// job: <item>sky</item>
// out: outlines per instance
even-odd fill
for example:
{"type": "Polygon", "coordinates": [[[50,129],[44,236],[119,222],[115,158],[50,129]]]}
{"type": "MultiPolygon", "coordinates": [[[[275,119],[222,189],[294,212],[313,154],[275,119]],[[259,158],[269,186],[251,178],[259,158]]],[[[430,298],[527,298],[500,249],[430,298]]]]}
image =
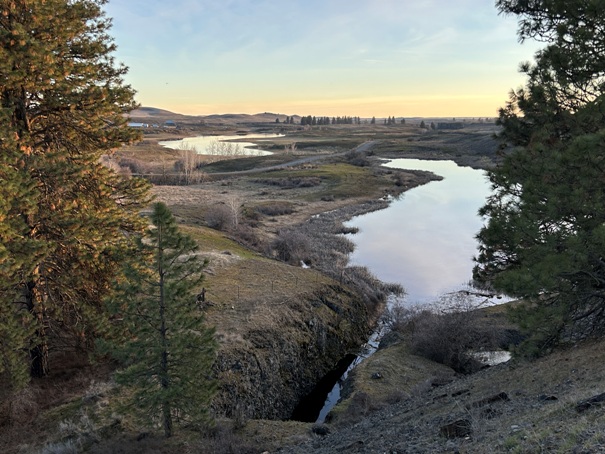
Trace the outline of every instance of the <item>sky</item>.
{"type": "Polygon", "coordinates": [[[110,0],[104,9],[113,20],[111,32],[117,45],[116,60],[130,68],[125,80],[137,91],[136,99],[141,105],[194,115],[271,112],[289,115],[384,117],[495,117],[508,98],[510,90],[522,86],[525,78],[518,71],[519,64],[532,58],[538,46],[531,43],[519,44],[517,36],[517,18],[498,14],[492,0],[310,0],[110,0]]]}

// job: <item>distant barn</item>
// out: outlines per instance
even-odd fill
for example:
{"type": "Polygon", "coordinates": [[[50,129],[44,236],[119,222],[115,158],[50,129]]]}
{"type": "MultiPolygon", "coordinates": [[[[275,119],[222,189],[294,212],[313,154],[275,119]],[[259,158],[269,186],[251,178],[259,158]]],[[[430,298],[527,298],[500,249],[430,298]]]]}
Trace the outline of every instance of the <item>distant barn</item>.
{"type": "Polygon", "coordinates": [[[172,120],[166,120],[164,124],[165,127],[174,128],[178,127],[177,126],[176,122],[172,120]]]}
{"type": "Polygon", "coordinates": [[[133,122],[129,122],[128,125],[129,127],[134,128],[145,128],[149,127],[149,125],[145,123],[133,122]]]}

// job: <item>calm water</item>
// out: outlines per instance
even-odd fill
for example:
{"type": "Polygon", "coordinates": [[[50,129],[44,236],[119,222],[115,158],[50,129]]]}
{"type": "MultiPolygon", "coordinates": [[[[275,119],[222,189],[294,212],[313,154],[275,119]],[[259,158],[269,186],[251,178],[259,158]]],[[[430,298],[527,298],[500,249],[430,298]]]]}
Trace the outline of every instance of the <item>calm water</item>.
{"type": "MultiPolygon", "coordinates": [[[[360,228],[360,232],[350,237],[356,243],[356,249],[350,260],[350,264],[367,266],[380,280],[402,284],[407,291],[406,303],[428,303],[436,301],[445,293],[468,288],[468,281],[472,278],[473,258],[477,252],[477,243],[474,237],[482,226],[482,219],[476,214],[490,192],[489,184],[483,171],[459,166],[451,161],[429,161],[413,159],[398,159],[390,162],[385,166],[396,168],[426,170],[442,176],[444,180],[434,181],[408,191],[386,209],[366,214],[352,219],[346,225],[360,228]]],[[[375,351],[381,332],[380,326],[366,345],[366,350],[355,360],[328,394],[316,422],[321,423],[340,398],[342,384],[351,370],[365,358],[375,351]]]]}
{"type": "Polygon", "coordinates": [[[159,142],[160,145],[168,148],[180,150],[195,150],[199,154],[207,155],[230,156],[260,156],[273,154],[269,151],[262,149],[262,140],[256,140],[255,143],[242,141],[242,139],[269,139],[284,136],[279,134],[251,134],[243,136],[239,135],[227,136],[202,136],[186,138],[180,140],[164,141],[159,142]],[[259,144],[261,148],[249,148],[259,144]]]}
{"type": "Polygon", "coordinates": [[[407,294],[405,301],[409,303],[425,303],[435,301],[443,294],[463,288],[472,277],[473,259],[477,252],[477,242],[474,237],[482,226],[482,219],[476,214],[491,190],[484,172],[466,167],[460,167],[452,161],[429,161],[413,159],[396,159],[385,165],[394,168],[427,170],[444,177],[442,181],[435,181],[408,191],[386,209],[354,218],[346,225],[360,227],[360,232],[350,237],[357,246],[351,257],[351,264],[367,266],[381,281],[399,283],[405,288],[407,294]]]}

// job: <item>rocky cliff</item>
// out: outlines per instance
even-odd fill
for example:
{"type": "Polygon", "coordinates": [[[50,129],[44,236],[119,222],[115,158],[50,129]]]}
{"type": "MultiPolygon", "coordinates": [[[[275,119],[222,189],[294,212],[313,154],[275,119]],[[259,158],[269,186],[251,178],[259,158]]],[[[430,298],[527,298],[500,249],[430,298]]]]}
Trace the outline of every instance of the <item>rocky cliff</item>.
{"type": "Polygon", "coordinates": [[[220,383],[220,390],[213,403],[215,415],[235,418],[276,419],[287,419],[302,398],[312,390],[318,381],[332,369],[344,355],[355,352],[366,341],[370,329],[367,309],[362,300],[348,289],[335,283],[331,283],[296,298],[274,303],[268,308],[260,307],[236,336],[222,334],[222,346],[215,367],[215,373],[220,383]]]}

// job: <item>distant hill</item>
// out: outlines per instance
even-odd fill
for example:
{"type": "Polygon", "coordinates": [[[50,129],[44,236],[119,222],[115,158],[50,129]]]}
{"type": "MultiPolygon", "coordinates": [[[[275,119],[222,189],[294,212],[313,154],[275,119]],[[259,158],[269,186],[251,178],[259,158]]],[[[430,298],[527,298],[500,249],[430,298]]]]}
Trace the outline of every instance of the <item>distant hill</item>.
{"type": "Polygon", "coordinates": [[[131,112],[131,118],[159,118],[172,117],[170,118],[179,117],[186,117],[184,115],[161,109],[152,107],[141,107],[131,112]]]}
{"type": "MultiPolygon", "coordinates": [[[[219,114],[203,116],[203,120],[207,122],[236,123],[269,123],[274,122],[278,117],[281,123],[284,121],[288,115],[265,112],[266,113],[250,114],[219,114]]],[[[296,122],[300,121],[300,116],[294,115],[296,122]]]]}
{"type": "MultiPolygon", "coordinates": [[[[188,115],[177,113],[162,109],[151,107],[141,107],[131,112],[130,117],[133,121],[149,122],[153,121],[158,122],[162,122],[168,120],[176,120],[182,123],[187,123],[200,125],[200,123],[225,125],[274,123],[277,118],[281,122],[291,115],[268,112],[253,114],[234,113],[222,114],[200,115],[188,115]]],[[[491,123],[494,119],[484,119],[480,117],[461,117],[457,118],[447,117],[405,117],[407,124],[419,124],[422,120],[426,121],[441,122],[460,122],[467,123],[482,122],[491,123]]],[[[296,123],[299,124],[301,117],[300,115],[292,115],[296,123]]],[[[384,119],[383,117],[376,117],[377,124],[381,124],[384,119]]],[[[360,120],[369,122],[370,118],[362,117],[360,120]]],[[[396,122],[400,123],[402,117],[396,117],[396,122]]]]}
{"type": "MultiPolygon", "coordinates": [[[[136,120],[157,120],[157,121],[169,119],[185,121],[200,122],[222,124],[238,124],[261,123],[274,123],[277,117],[282,122],[286,119],[287,115],[267,112],[255,114],[225,114],[201,115],[186,115],[172,112],[167,110],[151,107],[141,107],[131,112],[130,117],[136,120]]],[[[294,115],[295,121],[300,122],[300,116],[294,115]]]]}

